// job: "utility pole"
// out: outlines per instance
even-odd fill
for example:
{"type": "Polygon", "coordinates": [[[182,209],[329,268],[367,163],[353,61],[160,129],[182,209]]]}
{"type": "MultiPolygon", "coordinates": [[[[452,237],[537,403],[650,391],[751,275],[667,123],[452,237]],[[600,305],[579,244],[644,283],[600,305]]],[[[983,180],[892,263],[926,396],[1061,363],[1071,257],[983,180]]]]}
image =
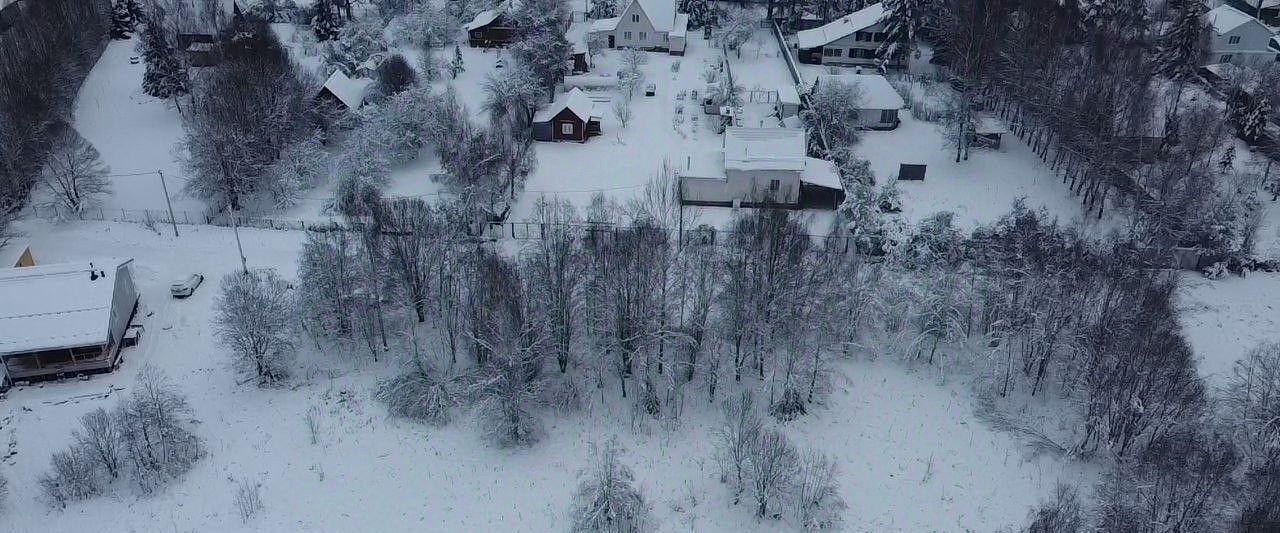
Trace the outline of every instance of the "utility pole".
{"type": "Polygon", "coordinates": [[[245,274],[248,274],[247,265],[247,260],[244,254],[243,249],[238,231],[238,225],[235,213],[231,211],[231,207],[228,203],[227,210],[230,217],[237,246],[242,264],[242,269],[245,274]]]}
{"type": "Polygon", "coordinates": [[[172,207],[164,175],[161,170],[157,170],[157,174],[158,174],[162,183],[162,188],[164,192],[169,213],[175,237],[179,236],[177,227],[176,226],[176,219],[172,207]]]}

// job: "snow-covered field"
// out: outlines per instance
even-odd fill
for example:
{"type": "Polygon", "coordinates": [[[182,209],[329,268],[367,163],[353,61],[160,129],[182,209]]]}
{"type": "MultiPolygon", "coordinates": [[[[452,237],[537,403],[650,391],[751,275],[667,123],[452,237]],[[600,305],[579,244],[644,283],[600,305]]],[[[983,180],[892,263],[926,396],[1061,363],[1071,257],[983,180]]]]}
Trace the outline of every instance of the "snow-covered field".
{"type": "MultiPolygon", "coordinates": [[[[437,430],[392,418],[370,395],[375,382],[398,368],[393,356],[375,364],[362,354],[319,352],[308,341],[302,359],[307,370],[288,388],[263,390],[240,382],[214,338],[210,325],[218,278],[239,268],[232,233],[226,228],[193,228],[177,239],[128,224],[77,222],[56,226],[29,221],[20,228],[41,241],[38,260],[46,263],[127,252],[137,260],[135,273],[142,295],[141,321],[147,327],[141,345],[126,350],[120,371],[90,379],[14,389],[0,405],[0,438],[14,441],[17,454],[1,463],[13,493],[2,521],[11,531],[117,531],[300,530],[545,531],[565,529],[569,497],[576,485],[576,472],[587,466],[588,444],[617,434],[664,531],[773,531],[780,523],[756,521],[746,503],[734,508],[712,457],[712,430],[719,416],[699,388],[687,392],[685,413],[679,427],[635,422],[615,391],[591,391],[584,412],[569,415],[541,412],[547,438],[528,450],[501,451],[486,444],[465,420],[437,430]],[[55,512],[36,500],[36,477],[47,468],[50,453],[66,446],[77,417],[128,393],[137,370],[146,363],[164,369],[193,403],[196,432],[205,440],[210,454],[191,472],[154,497],[139,497],[121,481],[104,496],[55,512]],[[247,479],[261,484],[265,511],[248,525],[242,525],[232,502],[237,482],[247,479]],[[210,279],[190,300],[172,300],[165,291],[168,279],[197,270],[210,279]],[[311,445],[303,416],[314,407],[322,414],[319,444],[311,445]]],[[[1082,467],[1048,458],[1026,460],[1021,442],[981,425],[972,415],[972,397],[961,384],[940,384],[935,376],[910,371],[892,358],[840,362],[841,377],[827,407],[784,428],[800,446],[819,448],[837,458],[850,531],[984,531],[1021,521],[1028,509],[1060,480],[1079,482],[1082,467]]],[[[291,277],[302,233],[245,229],[241,233],[250,267],[274,267],[291,277]]],[[[720,390],[720,398],[735,392],[732,386],[720,390]]]]}

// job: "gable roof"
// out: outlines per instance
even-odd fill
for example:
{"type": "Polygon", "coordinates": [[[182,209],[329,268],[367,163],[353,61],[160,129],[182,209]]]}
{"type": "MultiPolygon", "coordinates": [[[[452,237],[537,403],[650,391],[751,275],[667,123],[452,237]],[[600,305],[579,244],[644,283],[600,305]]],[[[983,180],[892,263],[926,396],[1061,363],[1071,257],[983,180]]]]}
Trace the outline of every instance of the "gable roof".
{"type": "MultiPolygon", "coordinates": [[[[29,249],[30,241],[23,239],[10,239],[6,244],[0,245],[0,268],[5,268],[14,267],[23,255],[29,249]]],[[[1,238],[0,243],[5,242],[1,238]]]]}
{"type": "Polygon", "coordinates": [[[499,3],[490,9],[482,11],[476,14],[472,21],[463,25],[464,30],[469,31],[487,26],[495,21],[515,7],[509,0],[499,3]]]}
{"type": "Polygon", "coordinates": [[[366,78],[349,78],[340,70],[335,70],[333,74],[328,78],[322,88],[328,91],[350,109],[355,110],[361,107],[367,94],[367,89],[373,80],[366,78]]]}
{"type": "Polygon", "coordinates": [[[567,93],[558,98],[552,104],[545,107],[534,116],[534,122],[548,122],[563,110],[567,109],[584,122],[601,116],[596,109],[595,103],[580,89],[575,87],[567,93]]]}
{"type": "Polygon", "coordinates": [[[464,24],[463,28],[467,31],[471,31],[488,25],[494,21],[497,20],[501,12],[496,9],[491,9],[489,10],[482,11],[475,16],[471,22],[464,24]]]}
{"type": "Polygon", "coordinates": [[[1228,33],[1239,27],[1252,22],[1261,25],[1256,19],[1233,7],[1224,4],[1209,11],[1204,15],[1206,19],[1215,32],[1220,35],[1228,33]]]}
{"type": "Polygon", "coordinates": [[[875,74],[821,74],[816,77],[814,83],[815,89],[821,82],[832,83],[844,83],[857,87],[861,94],[860,109],[901,109],[905,107],[905,103],[903,99],[883,75],[875,74]]]}
{"type": "Polygon", "coordinates": [[[885,17],[885,11],[881,3],[877,3],[836,20],[820,27],[801,31],[797,33],[797,41],[800,48],[805,49],[822,46],[865,29],[878,23],[885,17]]]}
{"type": "Polygon", "coordinates": [[[741,170],[784,170],[801,171],[806,168],[806,142],[804,130],[784,128],[748,128],[730,127],[725,130],[724,145],[724,165],[726,169],[741,170]]]}
{"type": "Polygon", "coordinates": [[[676,0],[633,0],[632,3],[637,3],[650,21],[655,31],[666,32],[670,32],[675,26],[675,17],[677,13],[676,0]]]}
{"type": "Polygon", "coordinates": [[[131,259],[108,259],[91,262],[76,262],[18,268],[0,269],[0,340],[0,354],[67,348],[107,343],[116,276],[119,267],[129,263],[131,259]],[[106,272],[105,277],[91,279],[91,269],[106,272]]]}

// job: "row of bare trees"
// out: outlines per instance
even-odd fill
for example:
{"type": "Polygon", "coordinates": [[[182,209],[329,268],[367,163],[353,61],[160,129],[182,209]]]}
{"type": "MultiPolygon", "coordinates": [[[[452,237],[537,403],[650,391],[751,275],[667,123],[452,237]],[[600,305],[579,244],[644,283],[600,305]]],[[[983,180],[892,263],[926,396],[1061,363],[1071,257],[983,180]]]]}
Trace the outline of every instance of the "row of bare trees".
{"type": "Polygon", "coordinates": [[[0,233],[5,215],[24,205],[55,137],[64,130],[79,88],[105,46],[108,37],[111,3],[102,1],[50,0],[6,6],[4,30],[0,30],[0,233]]]}

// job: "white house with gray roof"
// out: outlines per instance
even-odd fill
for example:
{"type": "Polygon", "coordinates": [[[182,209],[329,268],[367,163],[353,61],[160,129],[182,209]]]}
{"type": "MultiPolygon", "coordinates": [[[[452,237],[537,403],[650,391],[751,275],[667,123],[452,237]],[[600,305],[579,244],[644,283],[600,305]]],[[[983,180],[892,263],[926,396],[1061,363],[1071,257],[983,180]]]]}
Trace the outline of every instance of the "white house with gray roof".
{"type": "Polygon", "coordinates": [[[1230,63],[1240,65],[1259,65],[1280,60],[1280,50],[1273,48],[1271,43],[1274,33],[1266,26],[1254,17],[1228,5],[1221,5],[1205,13],[1205,20],[1210,30],[1206,64],[1230,63]]]}
{"type": "Polygon", "coordinates": [[[631,48],[647,50],[666,51],[673,55],[683,55],[686,47],[686,39],[688,24],[688,15],[677,11],[676,0],[631,0],[617,17],[592,21],[591,35],[602,42],[609,48],[631,48]]]}

